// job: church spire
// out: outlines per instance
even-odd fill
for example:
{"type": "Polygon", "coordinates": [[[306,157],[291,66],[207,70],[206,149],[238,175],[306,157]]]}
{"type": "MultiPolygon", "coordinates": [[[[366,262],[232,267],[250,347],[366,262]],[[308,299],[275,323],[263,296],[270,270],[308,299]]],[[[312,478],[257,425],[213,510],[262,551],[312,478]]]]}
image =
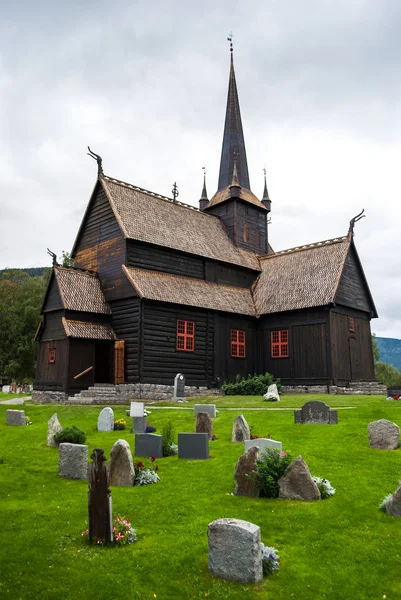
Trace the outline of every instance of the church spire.
{"type": "Polygon", "coordinates": [[[199,207],[202,211],[206,208],[209,203],[206,187],[206,168],[202,167],[204,174],[203,187],[200,200],[199,201],[199,207]]]}
{"type": "Polygon", "coordinates": [[[268,211],[269,213],[271,210],[271,202],[268,191],[267,187],[266,174],[266,168],[263,169],[264,175],[264,188],[262,200],[262,203],[268,211]]]}
{"type": "Polygon", "coordinates": [[[218,186],[218,192],[231,184],[234,170],[234,157],[235,155],[239,183],[243,188],[250,189],[250,185],[245,146],[239,103],[233,60],[233,54],[232,35],[227,39],[230,43],[230,70],[226,114],[221,157],[218,186]]]}

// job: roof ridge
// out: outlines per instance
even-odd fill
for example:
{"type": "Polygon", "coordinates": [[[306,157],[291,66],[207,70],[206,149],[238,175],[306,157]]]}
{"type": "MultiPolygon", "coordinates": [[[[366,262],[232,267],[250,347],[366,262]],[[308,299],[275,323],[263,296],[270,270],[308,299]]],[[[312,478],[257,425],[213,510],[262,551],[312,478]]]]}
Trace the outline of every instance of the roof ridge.
{"type": "Polygon", "coordinates": [[[211,216],[215,217],[215,215],[210,215],[202,211],[198,208],[194,206],[178,201],[168,197],[134,185],[112,177],[104,175],[103,179],[124,187],[148,194],[154,197],[185,208],[188,208],[206,216],[211,216]]]}
{"type": "Polygon", "coordinates": [[[272,254],[264,255],[265,256],[259,255],[258,258],[262,260],[273,258],[276,256],[289,254],[291,253],[298,252],[314,248],[322,247],[341,242],[348,240],[348,236],[341,236],[343,237],[338,237],[309,244],[304,245],[291,248],[279,251],[272,254]]]}
{"type": "Polygon", "coordinates": [[[61,269],[65,271],[77,272],[81,274],[87,275],[93,277],[98,277],[98,273],[95,271],[72,266],[70,267],[65,267],[60,265],[56,265],[55,269],[61,269]]]}

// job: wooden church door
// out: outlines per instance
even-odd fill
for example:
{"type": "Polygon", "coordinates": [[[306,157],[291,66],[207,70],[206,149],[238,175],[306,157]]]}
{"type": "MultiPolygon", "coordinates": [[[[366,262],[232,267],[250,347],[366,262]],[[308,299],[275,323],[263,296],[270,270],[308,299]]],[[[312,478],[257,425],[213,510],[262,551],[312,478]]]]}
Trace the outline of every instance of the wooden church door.
{"type": "Polygon", "coordinates": [[[359,352],[356,339],[355,337],[349,337],[349,353],[350,361],[351,381],[359,381],[361,378],[361,368],[359,352]]]}

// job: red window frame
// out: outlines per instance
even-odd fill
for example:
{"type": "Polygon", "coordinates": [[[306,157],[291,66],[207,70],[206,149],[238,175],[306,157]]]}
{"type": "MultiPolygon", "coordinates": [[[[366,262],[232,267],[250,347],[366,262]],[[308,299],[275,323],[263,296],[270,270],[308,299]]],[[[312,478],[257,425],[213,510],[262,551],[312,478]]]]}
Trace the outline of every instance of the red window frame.
{"type": "Polygon", "coordinates": [[[349,332],[354,333],[355,333],[355,319],[352,317],[348,317],[348,328],[349,332]]]}
{"type": "Polygon", "coordinates": [[[237,330],[231,329],[230,333],[231,357],[246,358],[246,332],[243,330],[237,330]]]}
{"type": "Polygon", "coordinates": [[[181,351],[187,351],[194,352],[194,340],[195,322],[183,320],[177,320],[177,329],[176,346],[176,350],[181,351]]]}
{"type": "Polygon", "coordinates": [[[49,355],[48,362],[52,364],[54,364],[56,361],[56,349],[54,348],[49,350],[49,355]]]}
{"type": "Polygon", "coordinates": [[[288,330],[278,330],[271,332],[271,358],[288,358],[289,354],[288,330]]]}

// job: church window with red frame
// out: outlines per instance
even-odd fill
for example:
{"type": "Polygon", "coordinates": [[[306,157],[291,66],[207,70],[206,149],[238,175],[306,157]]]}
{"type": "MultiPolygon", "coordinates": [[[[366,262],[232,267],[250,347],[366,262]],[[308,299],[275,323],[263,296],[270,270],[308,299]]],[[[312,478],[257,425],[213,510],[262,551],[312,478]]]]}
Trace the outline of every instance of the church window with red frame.
{"type": "Polygon", "coordinates": [[[56,362],[56,349],[50,349],[49,352],[49,363],[53,363],[52,364],[56,362]]]}
{"type": "Polygon", "coordinates": [[[286,358],[289,356],[288,339],[288,330],[279,330],[271,332],[271,358],[286,358]]]}
{"type": "Polygon", "coordinates": [[[191,321],[181,320],[177,320],[177,331],[176,346],[176,350],[185,351],[194,351],[194,333],[195,323],[191,321]]]}
{"type": "Polygon", "coordinates": [[[231,351],[231,357],[246,358],[246,335],[244,330],[237,330],[231,329],[230,335],[231,351]]]}

